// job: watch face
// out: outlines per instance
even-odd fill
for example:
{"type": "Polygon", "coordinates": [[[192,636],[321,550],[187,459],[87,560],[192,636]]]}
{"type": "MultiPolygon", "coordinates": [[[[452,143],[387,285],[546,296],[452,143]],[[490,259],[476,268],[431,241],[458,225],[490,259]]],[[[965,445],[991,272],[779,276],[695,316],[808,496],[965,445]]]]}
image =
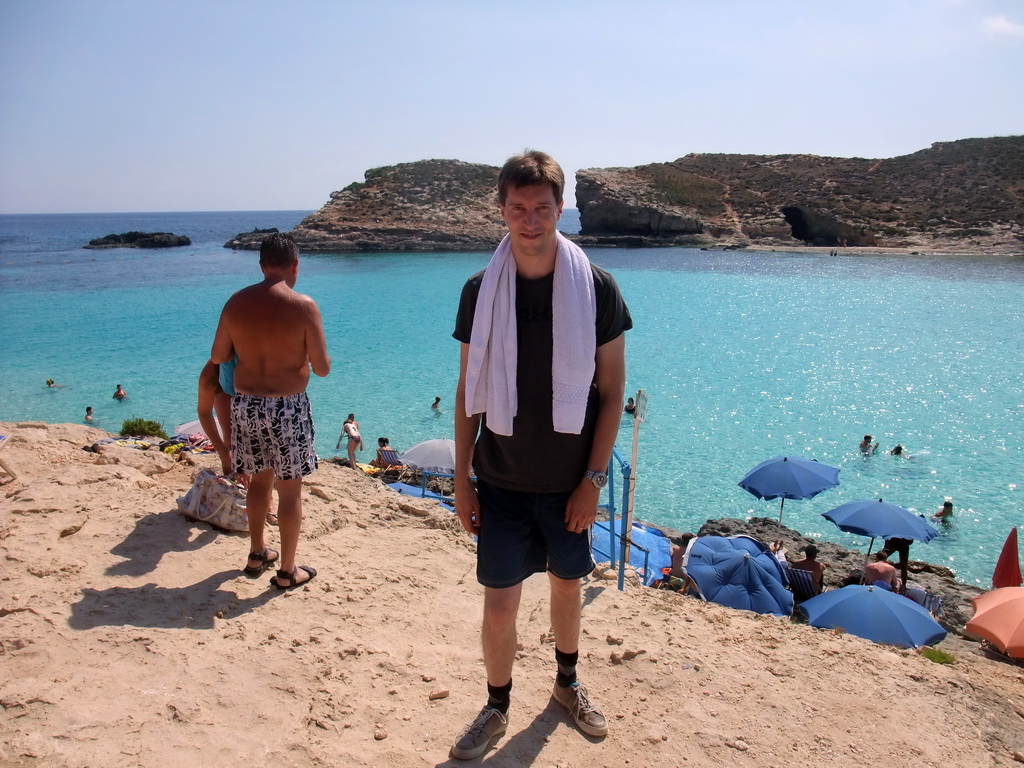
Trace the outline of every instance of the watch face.
{"type": "Polygon", "coordinates": [[[588,470],[587,475],[593,484],[598,488],[603,488],[607,483],[608,478],[607,474],[599,472],[589,471],[588,470]]]}

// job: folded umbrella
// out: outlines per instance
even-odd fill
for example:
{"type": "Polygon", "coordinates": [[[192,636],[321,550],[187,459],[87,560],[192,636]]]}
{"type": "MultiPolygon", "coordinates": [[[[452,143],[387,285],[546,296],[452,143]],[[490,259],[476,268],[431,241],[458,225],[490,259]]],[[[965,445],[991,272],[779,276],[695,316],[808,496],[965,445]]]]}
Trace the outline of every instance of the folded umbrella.
{"type": "Polygon", "coordinates": [[[1013,527],[1005,542],[997,561],[993,576],[992,583],[994,588],[1017,586],[1022,586],[1022,576],[1019,561],[1019,554],[1017,538],[1017,528],[1013,527]]]}
{"type": "Polygon", "coordinates": [[[823,628],[843,628],[846,632],[877,642],[908,648],[932,644],[941,641],[947,633],[924,608],[909,598],[873,586],[851,585],[842,588],[825,592],[804,602],[799,606],[807,615],[811,626],[823,628]]]}

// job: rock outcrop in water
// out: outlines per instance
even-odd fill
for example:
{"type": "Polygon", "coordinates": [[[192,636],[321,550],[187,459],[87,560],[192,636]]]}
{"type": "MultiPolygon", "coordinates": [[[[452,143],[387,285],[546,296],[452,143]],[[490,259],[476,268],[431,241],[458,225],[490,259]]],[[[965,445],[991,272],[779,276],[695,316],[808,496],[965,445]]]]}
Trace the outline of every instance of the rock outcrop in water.
{"type": "MultiPolygon", "coordinates": [[[[506,232],[498,211],[495,191],[499,169],[493,166],[467,163],[455,160],[426,160],[368,170],[363,181],[331,194],[330,202],[302,221],[291,233],[302,252],[391,251],[443,251],[492,250],[506,232]]],[[[256,233],[242,233],[224,245],[234,249],[258,249],[263,236],[256,233]]]]}
{"type": "Polygon", "coordinates": [[[91,240],[84,248],[89,249],[124,248],[167,248],[192,245],[190,238],[170,233],[157,232],[149,233],[133,231],[127,233],[117,234],[110,234],[104,237],[91,240]]]}
{"type": "Polygon", "coordinates": [[[881,160],[791,155],[690,154],[675,161],[628,168],[583,169],[578,172],[576,194],[581,222],[582,244],[642,246],[675,245],[725,247],[811,245],[830,247],[905,247],[966,253],[1023,253],[1024,244],[1024,136],[942,142],[914,154],[881,160]]]}

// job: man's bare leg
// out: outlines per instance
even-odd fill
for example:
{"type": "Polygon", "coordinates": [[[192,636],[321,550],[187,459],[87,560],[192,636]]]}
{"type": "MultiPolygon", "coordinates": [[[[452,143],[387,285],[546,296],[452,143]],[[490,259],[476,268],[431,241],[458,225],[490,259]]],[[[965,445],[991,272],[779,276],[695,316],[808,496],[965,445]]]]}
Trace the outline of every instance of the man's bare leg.
{"type": "Polygon", "coordinates": [[[552,693],[553,698],[567,709],[580,729],[591,736],[602,737],[607,734],[608,727],[606,719],[597,707],[589,698],[587,691],[576,679],[576,666],[581,618],[581,579],[561,580],[549,573],[551,589],[551,624],[555,637],[557,670],[556,680],[552,693]]]}
{"type": "MultiPolygon", "coordinates": [[[[250,537],[250,553],[263,553],[266,548],[264,535],[266,516],[270,508],[274,483],[274,473],[269,470],[251,476],[250,482],[246,495],[246,508],[248,520],[250,537]]],[[[250,560],[249,565],[253,565],[254,561],[250,560]]]]}
{"type": "MultiPolygon", "coordinates": [[[[294,573],[296,566],[296,551],[301,528],[302,516],[301,498],[302,478],[277,481],[278,503],[278,521],[281,544],[281,560],[280,569],[289,573],[294,573]]],[[[299,581],[304,581],[303,574],[298,573],[299,581]]]]}
{"type": "Polygon", "coordinates": [[[485,587],[482,641],[488,683],[493,686],[504,686],[510,681],[517,647],[516,621],[522,590],[522,583],[512,587],[499,589],[485,587]]]}
{"type": "Polygon", "coordinates": [[[550,619],[555,638],[556,647],[563,652],[571,654],[577,652],[581,620],[581,579],[564,580],[559,578],[548,572],[551,589],[550,619]]]}

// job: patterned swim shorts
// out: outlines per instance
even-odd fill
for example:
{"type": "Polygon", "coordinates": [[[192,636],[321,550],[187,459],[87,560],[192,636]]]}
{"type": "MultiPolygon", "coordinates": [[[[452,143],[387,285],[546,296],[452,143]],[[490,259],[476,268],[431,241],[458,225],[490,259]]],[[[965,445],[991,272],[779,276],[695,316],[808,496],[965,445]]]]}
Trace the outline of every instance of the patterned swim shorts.
{"type": "Polygon", "coordinates": [[[236,473],[251,474],[272,470],[278,479],[287,480],[301,478],[315,471],[318,465],[315,449],[315,435],[308,396],[303,392],[283,397],[266,397],[237,394],[232,397],[232,446],[233,468],[236,473]]]}

